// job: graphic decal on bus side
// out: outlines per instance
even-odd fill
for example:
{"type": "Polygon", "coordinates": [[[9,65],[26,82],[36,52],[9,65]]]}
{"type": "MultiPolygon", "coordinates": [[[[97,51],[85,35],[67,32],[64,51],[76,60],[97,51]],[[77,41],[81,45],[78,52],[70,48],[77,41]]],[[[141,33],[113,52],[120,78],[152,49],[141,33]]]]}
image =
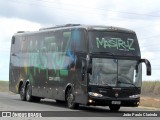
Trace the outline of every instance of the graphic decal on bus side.
{"type": "Polygon", "coordinates": [[[104,39],[106,38],[99,39],[101,38],[96,38],[97,46],[97,48],[116,48],[118,50],[132,51],[136,49],[134,48],[133,47],[134,39],[131,39],[129,38],[125,41],[120,38],[110,38],[104,39]]]}
{"type": "MultiPolygon", "coordinates": [[[[60,80],[60,76],[68,76],[68,69],[71,67],[69,66],[72,62],[73,63],[75,64],[76,60],[75,59],[75,55],[71,52],[70,47],[70,39],[67,39],[65,46],[63,43],[65,41],[60,41],[62,42],[58,45],[54,37],[45,37],[45,39],[41,41],[39,41],[39,43],[36,41],[33,42],[32,40],[28,41],[30,42],[28,48],[27,48],[29,60],[28,58],[28,65],[27,72],[28,70],[29,79],[33,82],[35,82],[34,79],[41,74],[44,74],[45,77],[40,79],[56,80],[60,80]],[[48,73],[48,71],[53,71],[50,73],[48,73]],[[35,47],[37,46],[38,48],[35,47]]],[[[27,69],[25,68],[24,68],[25,70],[27,69]]]]}

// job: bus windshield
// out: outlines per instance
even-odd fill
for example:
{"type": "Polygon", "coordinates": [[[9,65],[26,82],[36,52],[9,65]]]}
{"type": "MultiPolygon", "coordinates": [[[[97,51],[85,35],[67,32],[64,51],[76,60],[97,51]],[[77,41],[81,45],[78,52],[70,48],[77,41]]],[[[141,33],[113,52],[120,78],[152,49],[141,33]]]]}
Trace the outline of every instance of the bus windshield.
{"type": "Polygon", "coordinates": [[[142,78],[141,79],[142,73],[142,65],[139,65],[139,69],[137,72],[135,69],[135,65],[136,67],[137,61],[135,60],[123,60],[113,59],[97,58],[93,58],[92,61],[92,75],[88,76],[90,77],[90,81],[89,84],[94,85],[101,85],[114,86],[118,85],[118,87],[139,87],[141,86],[141,82],[142,78]]]}
{"type": "Polygon", "coordinates": [[[95,52],[103,52],[107,51],[113,53],[114,55],[131,56],[140,56],[140,52],[138,43],[136,35],[132,33],[113,32],[99,31],[90,31],[89,34],[89,46],[90,52],[94,53],[95,52]]]}

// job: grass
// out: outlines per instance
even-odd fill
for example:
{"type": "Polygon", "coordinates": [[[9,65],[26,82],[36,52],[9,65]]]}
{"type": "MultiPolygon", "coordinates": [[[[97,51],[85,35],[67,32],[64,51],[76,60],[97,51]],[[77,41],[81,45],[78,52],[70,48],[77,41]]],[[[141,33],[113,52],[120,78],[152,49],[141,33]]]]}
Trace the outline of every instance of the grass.
{"type": "Polygon", "coordinates": [[[141,106],[152,107],[160,108],[160,81],[143,81],[142,85],[141,98],[140,104],[141,106]]]}
{"type": "Polygon", "coordinates": [[[0,81],[0,92],[5,92],[9,91],[9,82],[7,81],[0,81]]]}
{"type": "Polygon", "coordinates": [[[159,98],[160,98],[160,81],[143,81],[142,86],[142,91],[141,92],[142,96],[152,97],[159,98]]]}

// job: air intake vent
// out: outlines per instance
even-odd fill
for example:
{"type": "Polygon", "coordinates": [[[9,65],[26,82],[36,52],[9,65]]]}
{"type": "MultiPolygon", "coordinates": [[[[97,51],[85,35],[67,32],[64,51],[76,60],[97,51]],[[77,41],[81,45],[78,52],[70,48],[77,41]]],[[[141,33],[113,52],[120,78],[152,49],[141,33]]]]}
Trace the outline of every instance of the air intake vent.
{"type": "Polygon", "coordinates": [[[26,31],[17,31],[17,33],[24,33],[26,31]]]}
{"type": "Polygon", "coordinates": [[[53,27],[45,28],[38,29],[41,31],[42,30],[52,29],[57,28],[69,27],[76,26],[80,26],[82,24],[67,24],[63,25],[57,25],[53,27]]]}

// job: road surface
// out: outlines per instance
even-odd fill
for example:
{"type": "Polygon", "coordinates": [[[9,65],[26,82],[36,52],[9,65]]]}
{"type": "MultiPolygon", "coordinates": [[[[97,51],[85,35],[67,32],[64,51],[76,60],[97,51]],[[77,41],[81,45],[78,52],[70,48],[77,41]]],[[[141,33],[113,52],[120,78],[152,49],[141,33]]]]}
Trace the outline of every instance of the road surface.
{"type": "MultiPolygon", "coordinates": [[[[53,120],[53,118],[57,120],[76,120],[74,119],[78,120],[85,119],[83,118],[84,116],[86,120],[98,120],[102,119],[106,120],[107,117],[107,119],[116,120],[116,119],[123,120],[135,120],[135,119],[139,120],[144,120],[149,119],[147,120],[154,119],[160,119],[157,117],[123,117],[124,114],[129,115],[133,113],[134,111],[139,113],[139,111],[148,111],[160,111],[156,109],[137,108],[129,107],[122,107],[119,112],[115,113],[112,113],[110,112],[108,107],[98,107],[90,106],[92,107],[80,106],[81,107],[77,110],[72,110],[67,108],[65,104],[66,103],[57,103],[53,100],[49,99],[42,99],[41,102],[38,103],[32,102],[21,101],[19,95],[11,93],[5,92],[0,92],[0,107],[1,115],[3,111],[16,111],[21,112],[28,111],[39,112],[46,111],[45,114],[49,116],[52,115],[52,116],[57,115],[58,117],[42,117],[41,119],[47,120],[45,119],[53,120]],[[120,115],[120,117],[115,117],[118,115],[120,115]],[[75,117],[78,116],[80,117],[75,117]]],[[[17,117],[19,118],[8,118],[0,117],[0,120],[2,119],[3,120],[21,119],[23,118],[17,117]]],[[[22,119],[31,120],[40,120],[40,118],[24,118],[22,119]]]]}

